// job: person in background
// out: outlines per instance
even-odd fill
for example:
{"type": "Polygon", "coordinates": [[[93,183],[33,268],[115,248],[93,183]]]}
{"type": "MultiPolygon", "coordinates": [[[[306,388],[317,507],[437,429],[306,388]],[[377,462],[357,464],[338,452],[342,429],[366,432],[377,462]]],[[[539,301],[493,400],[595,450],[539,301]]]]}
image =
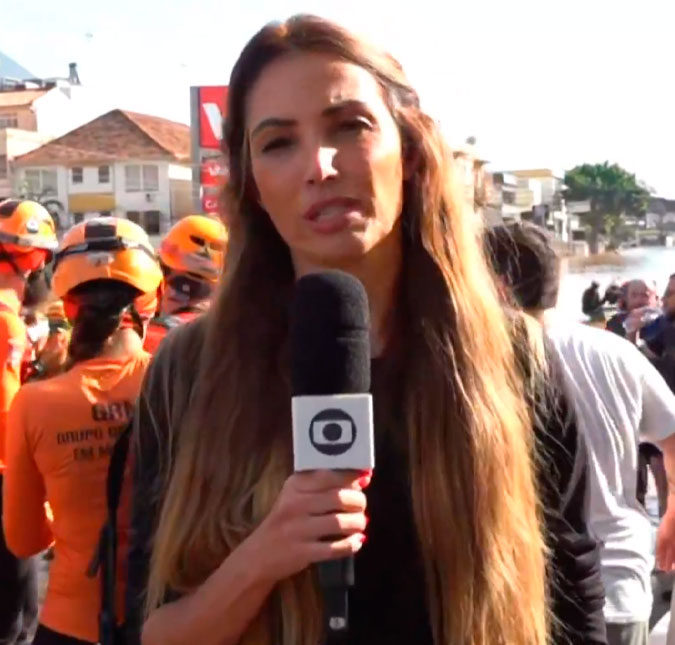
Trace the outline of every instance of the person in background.
{"type": "MultiPolygon", "coordinates": [[[[106,519],[106,482],[111,452],[117,438],[129,423],[145,371],[151,356],[142,349],[146,327],[157,306],[157,291],[163,275],[147,234],[135,223],[107,216],[78,224],[66,234],[56,258],[53,285],[56,295],[63,299],[65,314],[72,325],[67,371],[54,377],[25,384],[14,399],[7,425],[7,467],[5,476],[3,525],[8,548],[18,557],[28,557],[54,545],[48,588],[34,645],[81,645],[99,642],[100,581],[86,574],[99,540],[99,533],[106,519]],[[54,522],[47,521],[44,503],[49,502],[54,522]]],[[[126,529],[122,525],[117,536],[121,553],[127,541],[126,529]]],[[[123,563],[120,563],[118,593],[123,598],[123,563]]],[[[128,510],[120,515],[128,518],[128,510]]]]}
{"type": "MultiPolygon", "coordinates": [[[[659,302],[655,287],[642,280],[632,280],[625,283],[622,288],[622,295],[619,305],[622,310],[607,322],[607,330],[637,344],[652,357],[652,348],[658,346],[658,339],[662,325],[658,317],[659,313],[657,309],[659,302]],[[642,338],[648,326],[654,327],[654,337],[642,338]]],[[[648,470],[652,472],[657,490],[660,515],[664,511],[667,495],[667,484],[663,456],[658,447],[648,442],[642,442],[639,449],[636,496],[644,507],[648,485],[648,470]]]]}
{"type": "Polygon", "coordinates": [[[606,329],[634,343],[637,339],[637,333],[642,325],[642,320],[646,310],[656,308],[659,304],[655,286],[649,284],[643,280],[637,279],[626,282],[622,287],[622,296],[618,303],[621,310],[608,321],[606,329]]]}
{"type": "MultiPolygon", "coordinates": [[[[8,458],[5,452],[5,441],[7,418],[12,401],[20,388],[22,362],[28,343],[27,329],[20,315],[23,306],[34,307],[48,294],[44,270],[58,244],[53,221],[47,210],[37,203],[31,201],[7,200],[0,203],[0,516],[6,512],[2,500],[8,458]]],[[[30,558],[19,558],[8,549],[3,532],[0,530],[0,644],[10,645],[30,643],[37,616],[37,587],[35,561],[30,558]]]]}
{"type": "Polygon", "coordinates": [[[612,282],[607,288],[605,292],[604,299],[609,305],[614,306],[618,305],[620,299],[622,295],[621,286],[615,282],[612,282]]]}
{"type": "Polygon", "coordinates": [[[67,351],[70,335],[70,324],[65,314],[62,300],[55,300],[48,304],[43,317],[46,331],[40,344],[34,348],[29,355],[25,355],[22,370],[22,382],[48,378],[61,372],[65,367],[67,360],[67,351]]]}
{"type": "Polygon", "coordinates": [[[582,312],[590,317],[591,321],[597,321],[604,320],[605,318],[602,306],[606,299],[601,299],[599,293],[599,284],[597,281],[593,281],[590,287],[584,291],[582,298],[582,312]]]}
{"type": "Polygon", "coordinates": [[[145,349],[153,354],[169,330],[202,314],[208,309],[218,278],[222,272],[227,241],[227,232],[222,223],[216,218],[203,215],[189,215],[178,221],[167,234],[160,245],[159,256],[165,277],[158,315],[151,321],[145,343],[145,349]]]}
{"type": "MultiPolygon", "coordinates": [[[[557,302],[559,282],[559,260],[547,232],[533,224],[523,223],[495,229],[489,239],[499,275],[507,282],[517,302],[532,316],[542,323],[569,399],[573,402],[578,424],[587,441],[591,459],[589,473],[589,517],[591,532],[601,545],[602,576],[606,598],[604,611],[609,645],[647,645],[648,625],[652,605],[651,574],[653,566],[651,525],[648,517],[636,498],[636,471],[640,436],[659,443],[664,452],[671,477],[675,477],[675,398],[658,372],[635,346],[604,331],[560,320],[553,311],[557,302]]],[[[675,546],[675,503],[670,503],[661,523],[657,546],[661,567],[672,569],[675,546]]]]}

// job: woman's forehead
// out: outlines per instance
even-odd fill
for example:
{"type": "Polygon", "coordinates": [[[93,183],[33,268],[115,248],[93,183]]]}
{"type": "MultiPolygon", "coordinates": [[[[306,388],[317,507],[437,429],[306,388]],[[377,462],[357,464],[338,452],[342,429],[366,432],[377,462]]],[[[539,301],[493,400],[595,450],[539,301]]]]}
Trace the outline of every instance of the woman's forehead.
{"type": "Polygon", "coordinates": [[[348,101],[357,101],[366,104],[370,107],[384,106],[379,83],[369,71],[355,64],[328,55],[312,53],[293,53],[281,57],[267,66],[251,89],[247,103],[247,124],[252,127],[261,120],[272,117],[297,118],[303,115],[319,114],[326,108],[348,101]]]}

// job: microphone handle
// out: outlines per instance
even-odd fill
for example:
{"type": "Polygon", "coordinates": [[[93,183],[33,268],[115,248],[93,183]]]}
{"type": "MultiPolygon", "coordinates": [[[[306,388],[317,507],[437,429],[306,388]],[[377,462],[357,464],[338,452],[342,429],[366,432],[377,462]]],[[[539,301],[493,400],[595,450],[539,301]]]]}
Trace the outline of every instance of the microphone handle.
{"type": "Polygon", "coordinates": [[[326,620],[326,627],[328,634],[345,634],[349,628],[348,601],[348,588],[353,586],[355,578],[354,571],[354,557],[351,557],[318,563],[319,582],[323,592],[324,602],[324,613],[326,620]]]}

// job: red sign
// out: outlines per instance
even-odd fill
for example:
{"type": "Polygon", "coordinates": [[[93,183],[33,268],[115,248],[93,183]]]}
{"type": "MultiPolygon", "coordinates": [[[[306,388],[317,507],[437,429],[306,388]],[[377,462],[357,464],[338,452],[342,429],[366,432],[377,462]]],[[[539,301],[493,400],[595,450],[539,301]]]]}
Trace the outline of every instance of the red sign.
{"type": "Polygon", "coordinates": [[[225,162],[221,159],[207,159],[202,162],[201,171],[201,177],[200,182],[202,186],[213,187],[217,187],[222,186],[225,182],[228,174],[225,162]]]}
{"type": "Polygon", "coordinates": [[[202,209],[204,213],[209,214],[215,214],[219,213],[219,197],[218,193],[204,193],[202,197],[202,209]]]}
{"type": "Polygon", "coordinates": [[[226,111],[228,86],[205,86],[199,88],[199,138],[201,148],[216,149],[220,148],[220,143],[222,135],[222,126],[226,111]]]}

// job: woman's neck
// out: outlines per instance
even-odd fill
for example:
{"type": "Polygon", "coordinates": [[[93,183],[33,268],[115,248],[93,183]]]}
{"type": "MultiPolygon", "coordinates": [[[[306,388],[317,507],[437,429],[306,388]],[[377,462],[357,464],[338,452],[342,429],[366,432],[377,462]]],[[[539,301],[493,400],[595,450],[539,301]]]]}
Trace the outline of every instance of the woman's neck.
{"type": "Polygon", "coordinates": [[[143,342],[136,331],[128,328],[119,329],[108,338],[97,358],[107,358],[116,359],[135,354],[141,350],[143,346],[143,342]]]}
{"type": "Polygon", "coordinates": [[[371,355],[376,357],[382,354],[389,340],[392,328],[397,286],[402,262],[402,246],[400,226],[396,226],[391,234],[365,255],[351,262],[335,266],[319,266],[301,262],[295,262],[295,271],[298,278],[308,274],[323,270],[337,269],[347,272],[361,281],[368,296],[371,327],[371,355]]]}

